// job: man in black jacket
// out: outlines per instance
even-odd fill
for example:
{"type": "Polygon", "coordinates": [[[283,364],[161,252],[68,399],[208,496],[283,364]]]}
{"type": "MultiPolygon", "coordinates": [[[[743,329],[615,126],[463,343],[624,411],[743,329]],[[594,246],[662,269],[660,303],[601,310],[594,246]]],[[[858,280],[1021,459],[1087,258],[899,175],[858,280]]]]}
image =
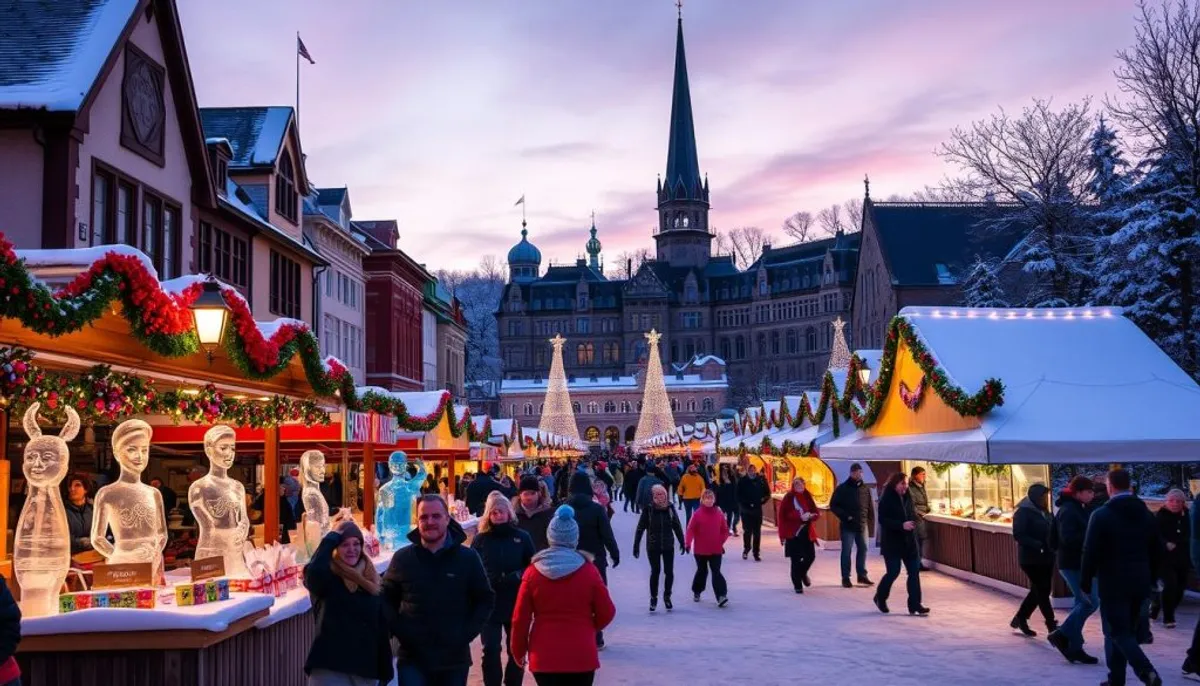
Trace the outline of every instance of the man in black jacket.
{"type": "MultiPolygon", "coordinates": [[[[612,565],[614,569],[619,565],[619,550],[605,508],[593,500],[591,481],[586,472],[578,471],[571,475],[569,488],[570,496],[568,503],[574,510],[574,516],[579,529],[579,540],[576,550],[588,552],[595,557],[593,561],[606,585],[608,560],[606,552],[612,557],[612,565]]],[[[602,649],[604,645],[603,632],[599,630],[596,634],[597,646],[602,649]]]]}
{"type": "Polygon", "coordinates": [[[762,520],[762,506],[771,499],[770,491],[764,479],[758,475],[755,465],[749,465],[746,476],[739,480],[736,489],[738,503],[741,515],[743,530],[743,560],[747,559],[752,551],[755,561],[761,561],[760,551],[762,520]]]}
{"type": "Polygon", "coordinates": [[[397,668],[399,686],[465,686],[471,664],[470,644],[480,632],[492,612],[495,597],[479,555],[473,550],[462,545],[466,537],[461,527],[450,518],[445,501],[438,495],[424,495],[417,499],[418,528],[407,536],[412,544],[396,551],[382,580],[382,594],[392,633],[398,639],[397,668]]]}
{"type": "Polygon", "coordinates": [[[514,499],[514,508],[517,520],[517,526],[531,537],[536,553],[549,547],[547,530],[553,515],[549,494],[545,485],[534,475],[521,478],[519,495],[514,499]]]}
{"type": "Polygon", "coordinates": [[[1059,650],[1068,661],[1095,665],[1099,660],[1083,651],[1083,627],[1086,621],[1099,606],[1099,597],[1094,586],[1090,593],[1085,594],[1080,587],[1080,571],[1084,541],[1092,509],[1088,505],[1094,500],[1094,486],[1092,480],[1085,476],[1079,475],[1074,477],[1057,501],[1052,543],[1056,550],[1057,564],[1060,573],[1074,597],[1074,604],[1070,612],[1057,631],[1051,632],[1047,640],[1059,650]]]}
{"type": "Polygon", "coordinates": [[[469,512],[477,517],[482,515],[488,495],[495,491],[503,491],[502,487],[494,477],[499,471],[499,467],[494,464],[489,472],[478,475],[466,488],[465,503],[469,512]]]}
{"type": "Polygon", "coordinates": [[[855,462],[851,467],[849,478],[837,487],[831,498],[830,509],[839,520],[841,532],[841,563],[842,585],[846,588],[853,587],[850,580],[850,552],[852,546],[857,546],[855,563],[858,583],[864,586],[874,585],[868,577],[866,566],[867,546],[866,538],[869,532],[869,528],[874,519],[874,504],[870,487],[866,485],[863,479],[863,467],[855,462]]]}
{"type": "Polygon", "coordinates": [[[1108,474],[1109,501],[1093,514],[1086,533],[1081,563],[1081,590],[1089,594],[1094,580],[1098,581],[1109,685],[1125,684],[1127,664],[1144,684],[1161,686],[1162,680],[1139,645],[1136,630],[1142,608],[1158,578],[1165,550],[1156,522],[1146,505],[1132,493],[1130,475],[1125,469],[1115,469],[1108,474]]]}

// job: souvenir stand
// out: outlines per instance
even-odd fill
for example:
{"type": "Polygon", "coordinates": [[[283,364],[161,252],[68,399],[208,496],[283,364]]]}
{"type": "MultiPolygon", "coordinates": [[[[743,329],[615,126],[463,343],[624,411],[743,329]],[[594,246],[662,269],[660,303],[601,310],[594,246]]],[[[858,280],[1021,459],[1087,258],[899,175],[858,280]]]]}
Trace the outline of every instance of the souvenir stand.
{"type": "Polygon", "coordinates": [[[1015,310],[985,309],[905,308],[891,323],[877,379],[866,392],[866,406],[853,408],[858,431],[823,445],[823,454],[849,460],[901,460],[906,472],[919,463],[927,469],[927,491],[933,512],[927,519],[930,538],[928,555],[939,569],[1019,594],[1027,582],[1017,563],[1011,528],[1012,512],[1033,482],[1051,485],[1050,464],[1074,464],[1193,461],[1200,452],[1200,387],[1116,308],[1015,310]]]}
{"type": "Polygon", "coordinates": [[[520,434],[520,427],[517,419],[490,419],[490,431],[489,442],[496,452],[495,461],[501,465],[502,471],[515,481],[519,482],[520,474],[528,458],[522,448],[521,442],[518,438],[520,434]]]}

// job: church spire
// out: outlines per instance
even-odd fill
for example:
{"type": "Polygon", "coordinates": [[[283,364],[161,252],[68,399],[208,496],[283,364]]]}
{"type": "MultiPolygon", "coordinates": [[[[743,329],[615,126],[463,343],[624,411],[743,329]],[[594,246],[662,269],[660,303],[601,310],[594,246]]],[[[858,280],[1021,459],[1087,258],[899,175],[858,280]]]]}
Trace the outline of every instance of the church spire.
{"type": "Polygon", "coordinates": [[[677,36],[668,155],[664,186],[669,198],[702,200],[702,189],[686,61],[680,6],[677,28],[677,36]]]}

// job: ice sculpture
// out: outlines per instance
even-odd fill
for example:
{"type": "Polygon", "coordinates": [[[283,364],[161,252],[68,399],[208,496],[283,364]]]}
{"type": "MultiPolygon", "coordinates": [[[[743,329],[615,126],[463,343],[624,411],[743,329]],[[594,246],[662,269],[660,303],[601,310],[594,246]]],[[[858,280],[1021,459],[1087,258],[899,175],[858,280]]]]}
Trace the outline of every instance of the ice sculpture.
{"type": "Polygon", "coordinates": [[[13,562],[15,575],[21,590],[20,610],[23,616],[30,617],[54,614],[58,612],[58,595],[67,575],[71,563],[69,530],[59,485],[67,473],[69,462],[68,441],[76,436],[80,427],[80,418],[72,407],[66,406],[67,420],[60,436],[43,436],[37,422],[37,414],[40,404],[36,402],[30,405],[23,418],[24,429],[30,439],[25,448],[22,471],[28,483],[28,495],[20,514],[14,539],[13,562]]]}
{"type": "Polygon", "coordinates": [[[315,523],[319,528],[319,535],[318,540],[330,531],[331,525],[328,504],[320,490],[320,486],[325,477],[325,457],[323,453],[317,450],[307,450],[301,456],[301,475],[303,482],[301,500],[304,507],[304,520],[308,523],[315,523]]]}
{"type": "Polygon", "coordinates": [[[233,428],[223,425],[215,425],[207,431],[203,439],[204,450],[210,465],[209,472],[191,484],[188,491],[188,501],[199,528],[199,538],[195,555],[196,559],[219,556],[224,557],[225,575],[233,577],[250,577],[243,555],[243,550],[250,526],[246,510],[244,484],[228,476],[228,470],[234,463],[236,452],[236,436],[233,428]]]}
{"type": "Polygon", "coordinates": [[[117,426],[112,435],[112,443],[114,454],[121,468],[118,480],[97,490],[93,506],[94,515],[91,539],[94,549],[111,564],[147,562],[152,563],[152,577],[156,583],[163,583],[163,552],[167,539],[167,528],[162,495],[157,489],[141,482],[141,474],[148,464],[152,427],[140,419],[129,419],[117,426]],[[113,542],[107,539],[106,532],[111,528],[113,542]]]}
{"type": "Polygon", "coordinates": [[[419,493],[427,475],[426,468],[422,460],[415,460],[419,471],[414,475],[410,476],[407,469],[408,461],[406,453],[402,451],[395,451],[389,456],[388,465],[393,478],[379,489],[379,504],[375,516],[375,531],[386,550],[394,550],[404,543],[406,537],[411,529],[411,508],[413,500],[419,493]]]}

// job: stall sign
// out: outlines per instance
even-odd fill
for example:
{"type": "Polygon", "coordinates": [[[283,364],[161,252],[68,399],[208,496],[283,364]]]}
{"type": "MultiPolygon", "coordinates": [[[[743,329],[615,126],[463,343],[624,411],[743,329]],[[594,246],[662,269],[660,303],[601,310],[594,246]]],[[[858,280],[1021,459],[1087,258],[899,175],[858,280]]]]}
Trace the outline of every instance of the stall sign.
{"type": "Polygon", "coordinates": [[[198,582],[225,576],[224,556],[214,556],[210,557],[194,560],[190,568],[192,582],[198,582]]]}
{"type": "Polygon", "coordinates": [[[93,589],[111,589],[149,587],[153,586],[152,564],[148,562],[138,563],[104,564],[96,564],[93,569],[93,589]]]}
{"type": "Polygon", "coordinates": [[[346,442],[363,443],[393,444],[397,442],[399,430],[398,422],[394,416],[387,416],[374,413],[363,413],[346,410],[344,417],[344,433],[343,438],[346,442]]]}

